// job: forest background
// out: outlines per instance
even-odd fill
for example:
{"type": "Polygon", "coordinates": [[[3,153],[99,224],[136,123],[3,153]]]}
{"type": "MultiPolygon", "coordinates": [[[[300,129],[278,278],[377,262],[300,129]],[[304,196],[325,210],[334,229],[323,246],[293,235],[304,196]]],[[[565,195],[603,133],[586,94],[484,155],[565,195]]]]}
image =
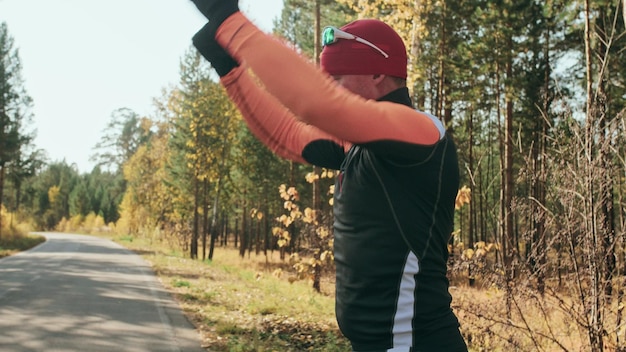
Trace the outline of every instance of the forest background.
{"type": "MultiPolygon", "coordinates": [[[[319,29],[361,17],[381,18],[402,34],[410,53],[409,82],[415,107],[440,117],[458,144],[463,187],[457,201],[456,225],[450,241],[450,280],[455,287],[453,303],[469,345],[478,350],[626,351],[625,281],[626,275],[626,21],[624,0],[473,1],[285,0],[281,17],[274,22],[273,34],[314,63],[319,55],[319,29]]],[[[276,250],[291,267],[296,278],[308,278],[319,292],[323,273],[332,272],[332,197],[334,172],[279,160],[252,136],[220,86],[209,65],[191,47],[181,59],[179,84],[155,101],[156,114],[144,117],[123,106],[112,112],[110,124],[93,150],[98,166],[83,175],[66,162],[50,162],[36,145],[30,123],[32,102],[20,79],[21,63],[7,24],[0,24],[0,238],[34,230],[106,232],[146,238],[184,251],[190,259],[213,260],[216,252],[235,247],[243,259],[276,250]]]]}

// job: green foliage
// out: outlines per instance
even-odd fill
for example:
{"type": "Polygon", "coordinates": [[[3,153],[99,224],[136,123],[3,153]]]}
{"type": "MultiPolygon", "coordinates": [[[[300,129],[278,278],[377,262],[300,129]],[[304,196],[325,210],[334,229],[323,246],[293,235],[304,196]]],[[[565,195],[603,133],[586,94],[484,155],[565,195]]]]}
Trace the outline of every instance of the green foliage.
{"type": "Polygon", "coordinates": [[[86,215],[91,210],[91,206],[90,195],[87,191],[87,188],[84,182],[79,181],[77,185],[72,189],[69,195],[69,208],[70,216],[81,215],[86,215]]]}
{"type": "Polygon", "coordinates": [[[335,1],[330,0],[285,0],[280,18],[275,22],[273,32],[298,49],[307,57],[315,59],[315,43],[314,41],[316,28],[315,23],[315,8],[316,2],[320,2],[320,22],[319,27],[322,29],[326,26],[330,25],[335,26],[340,26],[346,23],[355,13],[346,6],[335,1]]]}
{"type": "MultiPolygon", "coordinates": [[[[8,28],[5,22],[0,22],[0,29],[0,209],[5,201],[5,185],[7,180],[12,181],[16,194],[9,208],[16,211],[19,207],[19,191],[21,184],[39,165],[40,152],[34,150],[33,141],[36,132],[29,130],[32,125],[32,100],[26,92],[21,75],[21,64],[17,49],[14,48],[14,39],[9,35],[8,28]]],[[[3,226],[0,219],[0,239],[3,226]]]]}
{"type": "Polygon", "coordinates": [[[117,240],[123,242],[133,242],[134,238],[133,236],[127,235],[122,235],[118,237],[117,236],[117,240]]]}
{"type": "Polygon", "coordinates": [[[114,111],[111,116],[111,120],[107,126],[101,139],[96,145],[95,148],[98,152],[92,156],[92,160],[97,161],[97,166],[110,168],[115,171],[120,171],[125,162],[133,156],[140,146],[146,143],[152,134],[152,121],[147,118],[142,118],[136,113],[130,109],[126,108],[122,108],[114,111]]]}
{"type": "Polygon", "coordinates": [[[188,282],[190,281],[175,279],[172,284],[173,287],[191,287],[191,284],[188,282]]]}
{"type": "Polygon", "coordinates": [[[119,216],[118,209],[126,190],[126,183],[121,172],[114,172],[102,171],[99,167],[95,167],[90,174],[84,176],[87,192],[91,201],[89,205],[89,209],[88,213],[92,212],[101,216],[107,224],[118,220],[119,216]]]}
{"type": "Polygon", "coordinates": [[[74,167],[68,165],[64,162],[51,163],[42,171],[28,178],[21,187],[21,198],[24,208],[23,212],[35,223],[35,227],[40,230],[52,230],[64,219],[79,218],[83,220],[91,214],[99,216],[103,225],[115,222],[118,218],[118,205],[125,190],[125,186],[121,175],[108,172],[102,172],[99,167],[94,168],[90,174],[80,175],[74,167]]]}
{"type": "Polygon", "coordinates": [[[28,202],[31,207],[37,228],[43,230],[48,230],[52,229],[60,222],[62,218],[70,218],[69,207],[69,196],[74,186],[78,183],[79,177],[77,170],[64,163],[52,163],[43,172],[33,179],[29,180],[29,190],[28,202]]]}
{"type": "Polygon", "coordinates": [[[26,93],[21,76],[21,64],[17,49],[14,48],[14,41],[8,31],[8,27],[4,21],[0,25],[0,170],[3,170],[10,163],[19,158],[20,153],[23,147],[31,141],[34,136],[27,133],[26,129],[31,119],[29,110],[32,106],[32,100],[26,93]]]}

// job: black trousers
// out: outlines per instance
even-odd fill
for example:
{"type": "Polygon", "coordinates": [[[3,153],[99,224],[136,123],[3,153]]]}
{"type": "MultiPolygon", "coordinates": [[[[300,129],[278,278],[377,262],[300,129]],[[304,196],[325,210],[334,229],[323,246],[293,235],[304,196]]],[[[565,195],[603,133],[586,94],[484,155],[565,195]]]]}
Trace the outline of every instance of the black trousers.
{"type": "MultiPolygon", "coordinates": [[[[468,350],[467,346],[458,328],[456,327],[452,327],[443,329],[416,337],[415,346],[403,352],[467,352],[468,350]]],[[[353,352],[387,352],[387,350],[380,350],[353,350],[353,352]]]]}

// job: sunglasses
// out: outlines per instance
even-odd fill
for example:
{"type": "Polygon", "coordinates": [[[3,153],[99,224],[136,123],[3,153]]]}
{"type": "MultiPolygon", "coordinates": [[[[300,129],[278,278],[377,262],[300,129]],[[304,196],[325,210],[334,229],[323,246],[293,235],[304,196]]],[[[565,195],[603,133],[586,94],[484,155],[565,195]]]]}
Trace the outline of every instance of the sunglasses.
{"type": "Polygon", "coordinates": [[[322,33],[322,45],[327,46],[336,43],[339,39],[354,40],[361,43],[366,45],[376,50],[380,53],[386,58],[390,57],[387,53],[374,44],[362,38],[346,32],[339,29],[335,27],[329,26],[325,27],[322,33]]]}

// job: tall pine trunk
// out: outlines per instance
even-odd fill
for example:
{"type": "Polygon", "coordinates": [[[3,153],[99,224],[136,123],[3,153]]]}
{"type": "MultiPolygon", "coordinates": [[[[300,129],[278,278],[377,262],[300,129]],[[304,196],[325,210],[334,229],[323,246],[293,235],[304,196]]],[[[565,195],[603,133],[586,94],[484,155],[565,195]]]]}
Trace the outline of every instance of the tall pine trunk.
{"type": "Polygon", "coordinates": [[[597,122],[595,114],[596,98],[593,88],[593,73],[594,65],[593,58],[592,39],[593,35],[592,12],[590,0],[584,0],[584,6],[585,36],[584,34],[586,67],[586,99],[586,130],[585,134],[586,156],[586,185],[587,189],[586,202],[586,221],[585,246],[587,250],[587,269],[590,281],[588,290],[589,298],[586,303],[588,326],[587,332],[591,349],[600,352],[604,351],[603,334],[599,330],[602,320],[602,314],[600,294],[600,273],[596,253],[600,240],[598,231],[597,214],[596,184],[595,180],[596,174],[594,170],[596,148],[594,126],[597,122]]]}
{"type": "Polygon", "coordinates": [[[210,231],[208,219],[209,202],[208,201],[208,187],[209,183],[208,179],[204,179],[202,183],[203,187],[202,196],[202,207],[203,211],[202,216],[202,254],[201,259],[204,260],[206,259],[207,242],[207,235],[210,231]]]}
{"type": "Polygon", "coordinates": [[[2,220],[2,211],[3,201],[2,203],[4,192],[5,168],[4,166],[0,166],[0,238],[2,238],[2,229],[3,225],[2,220]]]}
{"type": "Polygon", "coordinates": [[[193,217],[192,236],[190,246],[190,258],[194,259],[198,259],[198,251],[199,229],[199,213],[198,208],[200,199],[199,190],[199,180],[194,176],[193,184],[194,192],[194,202],[193,217]]]}
{"type": "Polygon", "coordinates": [[[249,239],[248,226],[248,208],[247,189],[244,189],[242,202],[243,204],[242,208],[241,229],[241,237],[240,242],[239,253],[240,257],[244,258],[246,250],[248,246],[249,239]]]}
{"type": "MultiPolygon", "coordinates": [[[[506,283],[507,301],[507,307],[511,308],[512,282],[514,277],[513,268],[513,262],[516,245],[514,241],[514,215],[512,211],[512,204],[514,184],[513,173],[513,151],[514,147],[513,126],[513,103],[510,83],[504,83],[504,99],[505,105],[503,134],[501,138],[502,154],[501,161],[502,165],[501,172],[502,181],[501,202],[501,241],[503,261],[504,277],[506,283]]],[[[506,40],[506,45],[504,61],[505,65],[504,70],[507,80],[512,79],[512,68],[513,64],[511,55],[512,49],[512,39],[509,35],[506,40]]],[[[507,314],[510,314],[511,309],[507,309],[507,314]]]]}

